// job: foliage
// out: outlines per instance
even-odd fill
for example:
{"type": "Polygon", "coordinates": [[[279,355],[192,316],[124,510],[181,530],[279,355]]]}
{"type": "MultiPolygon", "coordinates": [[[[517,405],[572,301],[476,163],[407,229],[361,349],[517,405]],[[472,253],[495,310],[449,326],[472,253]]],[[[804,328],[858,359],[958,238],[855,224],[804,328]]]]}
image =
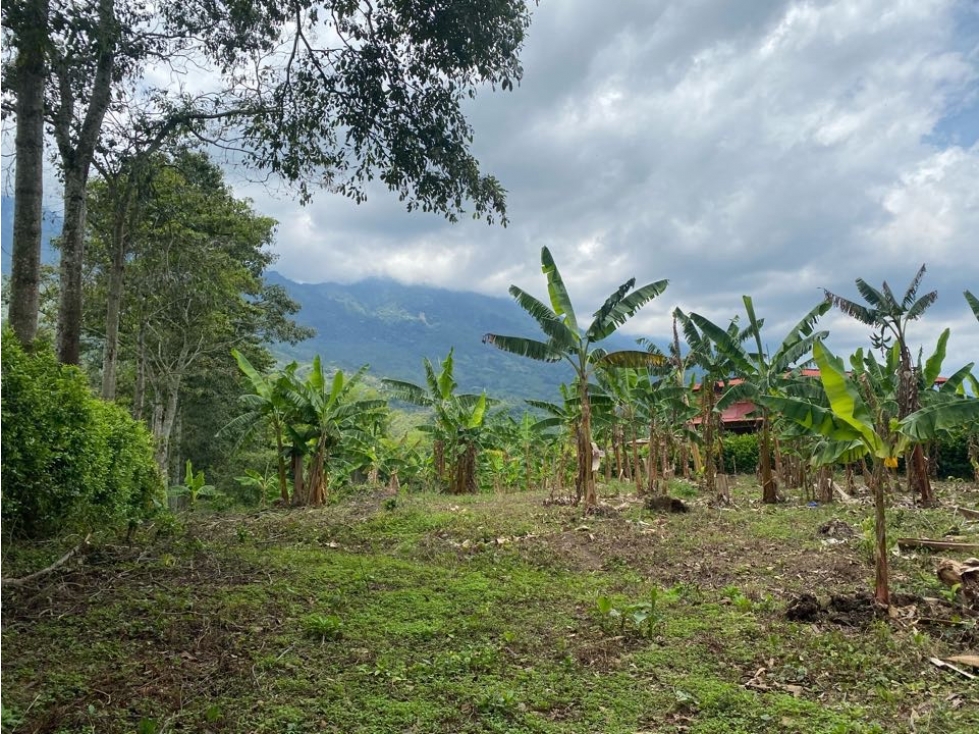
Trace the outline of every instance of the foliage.
{"type": "Polygon", "coordinates": [[[976,476],[970,458],[970,442],[975,442],[977,431],[960,430],[951,432],[940,437],[932,443],[931,452],[936,459],[936,474],[941,479],[955,478],[960,479],[972,479],[976,476]]]}
{"type": "Polygon", "coordinates": [[[183,484],[172,486],[169,491],[170,497],[187,497],[192,510],[196,508],[199,499],[211,499],[223,496],[214,486],[206,483],[204,470],[194,471],[192,461],[188,459],[185,468],[183,484]]]}
{"type": "Polygon", "coordinates": [[[427,358],[423,359],[426,381],[424,386],[400,380],[384,379],[383,383],[395,398],[429,409],[433,412],[433,421],[422,428],[433,436],[433,479],[436,486],[445,487],[452,495],[477,491],[476,471],[478,460],[478,451],[488,403],[486,394],[458,394],[454,368],[453,349],[436,367],[427,358]]]}
{"type": "Polygon", "coordinates": [[[698,314],[692,313],[689,318],[716,346],[740,381],[728,387],[716,406],[717,411],[722,411],[732,404],[749,400],[761,409],[761,438],[759,442],[759,463],[761,468],[764,503],[775,503],[777,496],[771,461],[772,450],[771,431],[771,416],[759,397],[769,395],[786,395],[791,377],[790,370],[807,360],[815,342],[826,337],[828,332],[815,330],[816,321],[831,307],[827,301],[814,307],[793,327],[782,341],[774,354],[767,354],[762,343],[762,330],[764,319],[757,319],[751,297],[742,296],[749,324],[741,334],[732,328],[724,330],[698,314]],[[748,338],[753,338],[754,350],[746,349],[742,343],[748,338]]]}
{"type": "Polygon", "coordinates": [[[78,368],[59,366],[51,349],[39,344],[31,354],[24,351],[10,332],[5,329],[2,368],[2,474],[3,492],[2,509],[5,532],[17,536],[42,537],[71,530],[109,529],[144,517],[161,496],[162,486],[154,460],[152,443],[147,430],[116,405],[94,398],[78,368]]]}
{"type": "Polygon", "coordinates": [[[548,248],[541,249],[541,267],[546,279],[550,307],[514,284],[508,291],[521,307],[534,318],[546,338],[542,340],[488,333],[483,336],[483,342],[505,351],[542,362],[568,361],[575,373],[575,391],[580,402],[581,418],[577,428],[578,493],[588,507],[597,505],[597,499],[592,472],[592,447],[591,404],[589,398],[589,379],[598,367],[641,367],[662,364],[662,356],[639,350],[624,350],[609,352],[594,346],[610,336],[645,305],[663,292],[669,284],[667,280],[656,281],[635,289],[635,278],[631,278],[620,286],[593,315],[594,319],[586,329],[581,329],[561,274],[548,248]]]}
{"type": "Polygon", "coordinates": [[[757,433],[734,434],[730,433],[722,437],[723,447],[723,469],[726,474],[753,474],[757,471],[759,456],[759,438],[757,433]]]}
{"type": "Polygon", "coordinates": [[[619,633],[624,632],[628,622],[642,636],[652,639],[657,627],[662,623],[662,606],[676,601],[680,596],[680,591],[676,588],[666,590],[653,586],[650,590],[646,599],[642,601],[622,604],[616,604],[611,597],[604,595],[598,597],[596,604],[600,614],[607,618],[619,621],[619,633]]]}

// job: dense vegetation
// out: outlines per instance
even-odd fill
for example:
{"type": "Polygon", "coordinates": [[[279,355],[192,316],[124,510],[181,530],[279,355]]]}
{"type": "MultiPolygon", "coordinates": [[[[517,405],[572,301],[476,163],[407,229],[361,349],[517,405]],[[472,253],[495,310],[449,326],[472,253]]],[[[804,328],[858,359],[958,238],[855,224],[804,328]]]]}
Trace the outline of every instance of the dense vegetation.
{"type": "MultiPolygon", "coordinates": [[[[293,320],[299,305],[266,278],[276,224],[234,194],[199,143],[231,145],[254,168],[280,175],[309,199],[313,180],[360,202],[376,177],[411,209],[505,219],[504,190],[477,166],[462,105],[481,81],[512,89],[529,14],[523,0],[467,0],[429,14],[395,1],[331,3],[330,19],[306,2],[25,2],[4,4],[4,111],[16,116],[17,195],[2,380],[4,671],[3,731],[12,731],[618,731],[974,731],[978,701],[949,675],[970,676],[944,659],[976,645],[979,564],[944,561],[936,580],[929,559],[902,553],[907,547],[971,547],[895,534],[942,536],[974,518],[937,507],[946,500],[975,505],[974,488],[936,482],[953,475],[979,482],[979,386],[972,364],[945,366],[948,329],[915,360],[908,333],[938,295],[920,294],[924,265],[902,294],[856,279],[863,304],[828,291],[768,353],[764,322],[744,295],[744,316],[725,325],[674,308],[671,344],[614,342],[617,329],[667,291],[668,280],[622,283],[584,325],[549,248],[540,251],[547,300],[510,286],[531,331],[504,335],[507,324],[478,324],[472,336],[511,355],[567,370],[558,394],[505,405],[498,395],[462,391],[456,351],[422,356],[423,381],[329,368],[329,353],[282,365],[274,359],[311,335],[293,320]],[[39,265],[44,135],[51,132],[65,203],[58,276],[39,265]],[[211,96],[175,99],[143,84],[147,67],[165,60],[199,63],[222,80],[211,96]],[[868,326],[868,345],[845,358],[830,351],[818,322],[834,306],[868,326]],[[292,48],[283,66],[249,64],[282,43],[292,48]],[[326,21],[338,47],[318,48],[307,34],[326,21]]],[[[979,320],[979,301],[967,291],[966,303],[979,320]]]]}
{"type": "Polygon", "coordinates": [[[2,512],[4,535],[33,538],[138,522],[165,499],[164,488],[154,456],[153,440],[145,426],[132,418],[122,407],[94,397],[83,374],[76,368],[59,364],[50,346],[37,345],[33,353],[25,352],[5,327],[2,367],[2,512]]]}

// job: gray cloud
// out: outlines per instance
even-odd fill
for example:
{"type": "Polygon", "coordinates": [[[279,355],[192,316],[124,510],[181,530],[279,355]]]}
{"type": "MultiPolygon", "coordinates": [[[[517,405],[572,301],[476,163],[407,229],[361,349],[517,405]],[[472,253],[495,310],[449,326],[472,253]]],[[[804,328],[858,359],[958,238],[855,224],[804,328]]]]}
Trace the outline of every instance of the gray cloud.
{"type": "MultiPolygon", "coordinates": [[[[641,283],[670,277],[671,287],[634,322],[633,333],[665,338],[675,304],[722,321],[741,311],[741,294],[751,293],[775,340],[819,299],[822,286],[856,299],[855,277],[903,289],[923,261],[929,264],[924,289],[939,289],[941,299],[911,334],[931,346],[944,326],[953,326],[950,362],[979,361],[979,329],[960,293],[967,288],[979,293],[979,146],[979,83],[979,11],[968,0],[841,0],[837,2],[722,2],[596,3],[583,0],[545,0],[537,10],[524,55],[525,82],[511,94],[484,93],[468,107],[480,160],[507,187],[511,226],[505,229],[467,220],[451,226],[433,215],[407,214],[393,197],[378,189],[361,207],[324,192],[307,208],[244,183],[238,189],[254,198],[258,209],[279,219],[280,271],[301,281],[354,280],[374,274],[503,296],[510,282],[542,294],[538,249],[550,246],[582,312],[594,310],[608,292],[632,275],[641,283]]],[[[847,350],[866,342],[866,329],[837,315],[827,319],[836,349],[847,350]]]]}

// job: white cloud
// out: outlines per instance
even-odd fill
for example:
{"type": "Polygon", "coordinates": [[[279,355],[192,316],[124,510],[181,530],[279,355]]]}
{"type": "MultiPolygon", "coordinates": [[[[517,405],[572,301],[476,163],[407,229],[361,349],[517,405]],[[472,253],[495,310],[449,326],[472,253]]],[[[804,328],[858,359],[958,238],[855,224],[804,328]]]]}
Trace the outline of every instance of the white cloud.
{"type": "MultiPolygon", "coordinates": [[[[636,320],[633,330],[659,337],[669,336],[669,312],[675,304],[723,320],[741,311],[741,295],[747,292],[778,337],[829,289],[856,297],[854,278],[905,285],[923,261],[930,265],[924,288],[938,288],[943,297],[919,328],[925,342],[948,324],[957,325],[952,342],[962,360],[979,358],[979,330],[960,295],[966,287],[979,293],[979,156],[976,102],[979,73],[979,14],[969,0],[859,0],[732,3],[716,0],[602,4],[581,0],[541,3],[524,54],[524,83],[511,94],[484,93],[468,107],[480,160],[507,187],[511,225],[506,229],[468,221],[451,226],[433,215],[409,214],[386,192],[378,189],[362,207],[323,193],[305,210],[250,189],[260,209],[280,218],[281,271],[300,280],[350,280],[375,274],[504,296],[510,282],[543,295],[538,250],[550,246],[582,313],[593,311],[611,290],[633,275],[640,284],[668,276],[671,287],[636,320]],[[955,117],[955,144],[942,143],[942,125],[955,117]]],[[[866,331],[838,318],[831,321],[840,350],[866,342],[866,331]]]]}

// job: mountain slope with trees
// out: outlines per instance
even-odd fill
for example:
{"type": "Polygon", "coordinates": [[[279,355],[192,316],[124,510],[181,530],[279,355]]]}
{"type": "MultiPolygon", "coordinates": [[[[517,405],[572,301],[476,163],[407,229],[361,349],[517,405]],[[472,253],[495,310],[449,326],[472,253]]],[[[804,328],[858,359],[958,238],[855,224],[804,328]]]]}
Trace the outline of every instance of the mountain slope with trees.
{"type": "MultiPolygon", "coordinates": [[[[391,280],[372,279],[350,284],[327,283],[299,284],[276,273],[268,273],[266,282],[283,286],[289,296],[303,307],[295,317],[298,324],[316,329],[316,336],[294,345],[279,345],[274,350],[283,361],[310,362],[317,353],[332,365],[349,371],[367,363],[376,376],[416,382],[424,378],[422,359],[443,357],[452,347],[460,389],[465,392],[486,391],[494,397],[516,402],[523,398],[558,399],[558,384],[572,380],[572,371],[526,360],[497,351],[482,343],[482,335],[489,331],[535,337],[536,324],[513,300],[415,285],[403,285],[391,280]]],[[[631,338],[619,335],[608,340],[617,348],[635,346],[631,338]]]]}

